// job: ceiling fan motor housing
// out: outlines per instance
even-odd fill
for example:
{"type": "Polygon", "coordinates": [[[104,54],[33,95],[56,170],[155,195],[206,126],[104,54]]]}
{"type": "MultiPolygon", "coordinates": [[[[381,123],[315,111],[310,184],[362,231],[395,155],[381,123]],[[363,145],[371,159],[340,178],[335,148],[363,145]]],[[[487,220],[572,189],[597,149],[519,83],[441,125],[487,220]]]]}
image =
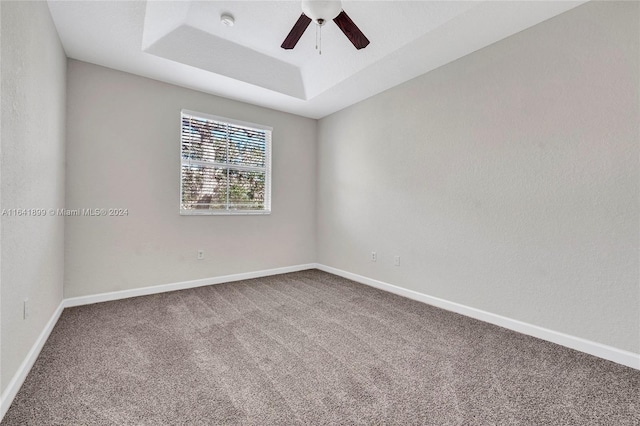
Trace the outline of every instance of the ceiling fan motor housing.
{"type": "Polygon", "coordinates": [[[332,20],[339,15],[342,10],[342,2],[339,0],[302,0],[302,10],[304,14],[319,25],[322,25],[328,21],[332,20]]]}

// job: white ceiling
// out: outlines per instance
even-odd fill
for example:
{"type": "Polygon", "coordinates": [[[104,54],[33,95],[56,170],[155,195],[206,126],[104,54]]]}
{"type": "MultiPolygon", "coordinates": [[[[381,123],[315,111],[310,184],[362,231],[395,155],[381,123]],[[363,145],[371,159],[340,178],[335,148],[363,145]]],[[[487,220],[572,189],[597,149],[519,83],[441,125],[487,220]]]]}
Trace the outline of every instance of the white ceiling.
{"type": "Polygon", "coordinates": [[[484,47],[583,3],[578,1],[343,1],[343,8],[372,43],[364,49],[357,51],[332,21],[322,27],[322,55],[315,49],[316,27],[311,23],[294,50],[283,50],[280,45],[301,13],[300,1],[77,1],[49,0],[49,6],[63,45],[69,57],[225,97],[314,118],[320,118],[484,47]],[[237,23],[232,27],[221,25],[221,13],[232,13],[237,23]]]}

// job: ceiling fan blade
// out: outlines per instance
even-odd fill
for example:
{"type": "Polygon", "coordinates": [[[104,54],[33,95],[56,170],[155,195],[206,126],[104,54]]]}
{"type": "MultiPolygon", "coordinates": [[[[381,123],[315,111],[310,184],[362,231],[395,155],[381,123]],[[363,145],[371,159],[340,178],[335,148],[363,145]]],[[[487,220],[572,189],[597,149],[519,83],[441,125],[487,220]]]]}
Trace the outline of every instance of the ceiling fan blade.
{"type": "Polygon", "coordinates": [[[346,36],[358,50],[366,47],[370,42],[366,37],[349,17],[343,10],[337,17],[333,19],[334,21],[346,36]]]}
{"type": "Polygon", "coordinates": [[[281,46],[282,48],[287,49],[293,49],[311,22],[311,19],[304,14],[301,15],[285,39],[281,46]]]}

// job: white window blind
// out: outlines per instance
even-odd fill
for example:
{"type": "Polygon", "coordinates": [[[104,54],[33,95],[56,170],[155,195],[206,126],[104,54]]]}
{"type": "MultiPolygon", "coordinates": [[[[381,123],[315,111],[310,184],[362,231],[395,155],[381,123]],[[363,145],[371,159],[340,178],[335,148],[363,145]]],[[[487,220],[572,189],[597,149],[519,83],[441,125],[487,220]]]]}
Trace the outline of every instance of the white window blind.
{"type": "Polygon", "coordinates": [[[270,212],[271,160],[271,128],[264,126],[183,110],[181,116],[181,214],[258,214],[270,212]]]}

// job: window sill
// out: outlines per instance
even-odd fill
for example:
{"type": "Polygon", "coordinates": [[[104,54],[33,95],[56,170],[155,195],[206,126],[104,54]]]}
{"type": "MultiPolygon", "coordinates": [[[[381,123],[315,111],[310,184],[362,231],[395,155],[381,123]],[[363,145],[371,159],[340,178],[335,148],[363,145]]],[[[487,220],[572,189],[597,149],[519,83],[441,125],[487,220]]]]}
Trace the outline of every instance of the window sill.
{"type": "Polygon", "coordinates": [[[220,211],[205,209],[199,210],[180,210],[180,215],[183,216],[233,216],[256,215],[270,215],[272,211],[262,210],[258,211],[254,210],[218,210],[220,211]]]}

